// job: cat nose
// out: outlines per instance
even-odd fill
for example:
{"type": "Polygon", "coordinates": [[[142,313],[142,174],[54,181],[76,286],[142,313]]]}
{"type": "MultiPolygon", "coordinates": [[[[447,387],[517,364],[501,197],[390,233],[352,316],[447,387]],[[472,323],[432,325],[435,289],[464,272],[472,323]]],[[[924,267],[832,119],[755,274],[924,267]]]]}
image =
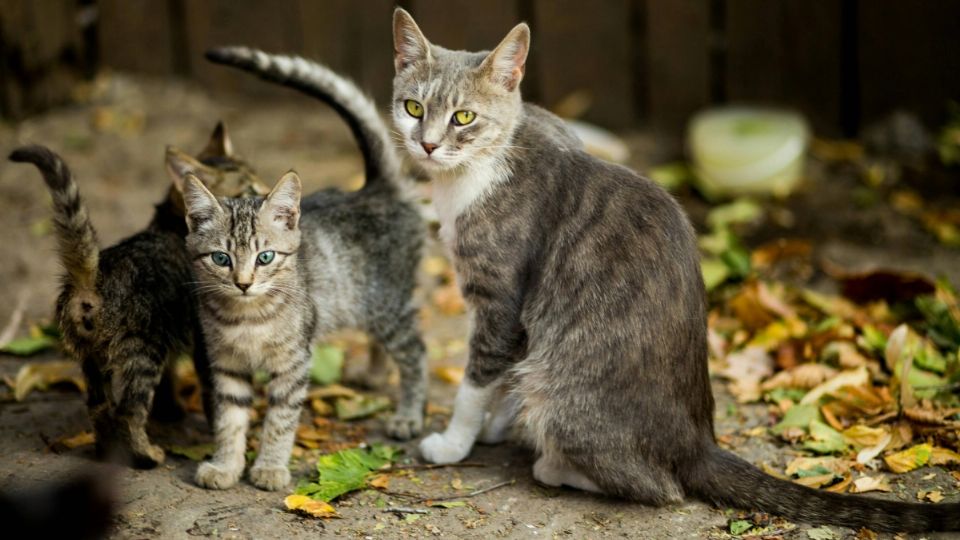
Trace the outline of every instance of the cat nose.
{"type": "Polygon", "coordinates": [[[252,284],[253,283],[247,283],[235,282],[235,286],[243,292],[246,292],[252,284]]]}
{"type": "Polygon", "coordinates": [[[421,142],[421,145],[429,156],[431,154],[439,147],[439,145],[431,143],[423,142],[421,142]]]}

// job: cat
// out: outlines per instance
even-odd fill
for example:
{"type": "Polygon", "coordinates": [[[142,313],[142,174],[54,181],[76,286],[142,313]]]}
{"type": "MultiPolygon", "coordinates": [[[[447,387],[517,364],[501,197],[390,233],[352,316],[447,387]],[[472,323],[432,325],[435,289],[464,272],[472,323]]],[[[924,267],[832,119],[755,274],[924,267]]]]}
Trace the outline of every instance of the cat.
{"type": "Polygon", "coordinates": [[[434,186],[434,202],[473,321],[466,377],[457,392],[452,419],[444,432],[429,435],[419,443],[424,459],[440,464],[464,460],[476,441],[499,442],[513,425],[537,451],[532,476],[544,485],[572,487],[658,506],[678,502],[689,494],[719,505],[751,507],[799,520],[892,531],[960,528],[960,506],[911,504],[819,491],[769,476],[716,445],[713,424],[714,403],[707,370],[706,303],[694,230],[676,200],[654,183],[625,168],[588,156],[554,115],[522,101],[519,88],[531,39],[527,24],[517,25],[492,52],[451,51],[430,43],[407,12],[398,8],[394,15],[394,64],[393,118],[410,159],[426,171],[434,186]]]}
{"type": "Polygon", "coordinates": [[[246,199],[218,198],[192,178],[182,184],[190,233],[187,240],[199,286],[200,311],[213,371],[216,403],[215,428],[217,449],[212,459],[199,465],[194,480],[205,488],[225,489],[237,483],[244,470],[248,408],[252,401],[251,372],[263,368],[273,376],[265,388],[269,401],[258,455],[248,474],[252,483],[265,490],[280,490],[290,482],[288,463],[307,385],[311,341],[341,327],[363,329],[398,364],[402,388],[396,412],[387,422],[387,434],[403,440],[418,435],[422,429],[426,389],[425,348],[417,328],[417,308],[411,299],[425,231],[419,213],[405,192],[408,185],[386,127],[374,105],[353,83],[320,65],[297,58],[270,55],[244,48],[222,48],[207,53],[212,60],[242,68],[312,95],[330,104],[349,124],[363,153],[367,181],[360,191],[347,193],[328,188],[301,199],[301,183],[295,172],[284,175],[266,198],[246,199]]]}
{"type": "MultiPolygon", "coordinates": [[[[11,161],[33,163],[42,174],[52,196],[59,255],[65,271],[55,311],[66,352],[80,362],[87,384],[87,407],[95,431],[97,456],[130,463],[138,467],[152,467],[164,462],[164,450],[151,443],[145,429],[152,404],[166,416],[177,416],[168,370],[172,360],[183,354],[192,354],[202,382],[209,377],[192,290],[190,264],[184,242],[183,202],[178,191],[172,189],[157,207],[148,228],[102,251],[70,169],[59,155],[42,146],[25,146],[12,151],[11,161]]],[[[195,159],[170,146],[165,154],[168,173],[175,178],[188,172],[200,177],[219,193],[236,196],[246,193],[254,194],[266,190],[249,167],[234,155],[224,126],[219,123],[205,149],[195,159]]],[[[204,395],[209,415],[210,398],[204,395]]]]}

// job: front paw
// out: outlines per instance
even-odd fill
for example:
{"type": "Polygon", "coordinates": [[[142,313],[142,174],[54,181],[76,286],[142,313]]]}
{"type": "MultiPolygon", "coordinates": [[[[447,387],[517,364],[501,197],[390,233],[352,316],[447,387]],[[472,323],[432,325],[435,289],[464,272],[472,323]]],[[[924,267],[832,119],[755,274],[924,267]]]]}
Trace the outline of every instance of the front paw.
{"type": "Polygon", "coordinates": [[[138,468],[149,469],[163,463],[165,459],[165,453],[163,449],[158,446],[148,443],[146,443],[132,449],[132,457],[134,466],[138,468]]]}
{"type": "Polygon", "coordinates": [[[415,413],[411,414],[397,413],[388,420],[386,424],[386,431],[389,436],[398,440],[407,440],[417,436],[421,433],[423,425],[423,415],[415,413]]]}
{"type": "Polygon", "coordinates": [[[459,462],[466,458],[470,451],[472,445],[440,433],[435,433],[430,435],[422,440],[419,447],[423,458],[432,463],[442,464],[446,464],[459,462]]]}
{"type": "Polygon", "coordinates": [[[251,482],[260,489],[271,491],[277,491],[283,489],[290,483],[291,475],[287,467],[277,466],[261,466],[255,465],[251,469],[249,474],[251,482]]]}
{"type": "Polygon", "coordinates": [[[231,468],[223,464],[211,461],[207,461],[200,464],[195,475],[195,480],[198,485],[207,489],[226,489],[235,485],[238,481],[242,472],[242,468],[231,468]]]}

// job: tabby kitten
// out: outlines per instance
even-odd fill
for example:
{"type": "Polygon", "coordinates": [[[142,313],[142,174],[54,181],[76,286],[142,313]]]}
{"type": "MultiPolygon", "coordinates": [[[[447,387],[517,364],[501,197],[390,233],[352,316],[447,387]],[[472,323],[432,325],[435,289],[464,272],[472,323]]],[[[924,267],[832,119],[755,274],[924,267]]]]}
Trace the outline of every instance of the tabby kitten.
{"type": "Polygon", "coordinates": [[[688,493],[718,504],[756,508],[800,520],[893,531],[960,528],[960,505],[911,504],[823,492],[769,476],[714,443],[713,402],[707,369],[706,304],[694,231],[678,204],[659,186],[625,168],[593,158],[580,149],[555,116],[522,102],[519,90],[531,35],[526,24],[517,25],[492,52],[451,51],[429,43],[408,13],[397,8],[394,19],[394,118],[411,159],[430,173],[445,240],[453,254],[463,292],[472,308],[474,323],[466,378],[457,393],[453,417],[445,432],[426,437],[419,446],[425,459],[448,464],[465,459],[477,439],[496,442],[514,423],[537,451],[533,477],[549,486],[565,485],[657,505],[679,502],[688,493]]]}
{"type": "Polygon", "coordinates": [[[341,327],[361,328],[398,363],[402,388],[396,412],[387,424],[387,434],[402,440],[418,435],[422,428],[426,378],[424,346],[416,327],[417,309],[412,300],[424,228],[417,210],[404,193],[406,183],[387,131],[372,102],[350,82],[322,66],[297,58],[269,55],[243,48],[228,48],[209,52],[208,59],[240,67],[312,95],[329,103],[349,124],[363,152],[367,182],[359,192],[345,193],[332,188],[312,194],[302,200],[300,180],[293,172],[284,176],[265,199],[218,199],[199,182],[189,180],[183,185],[190,233],[187,239],[199,285],[200,312],[212,367],[217,406],[215,425],[217,451],[211,460],[200,465],[195,476],[199,486],[221,489],[235,485],[243,472],[249,407],[252,401],[251,373],[262,368],[273,376],[266,389],[269,401],[259,454],[249,473],[253,485],[273,491],[287,486],[290,476],[287,466],[308,382],[309,347],[313,340],[341,327]]]}
{"type": "MultiPolygon", "coordinates": [[[[98,456],[132,461],[135,466],[152,467],[164,461],[164,450],[150,442],[145,429],[155,392],[172,360],[185,353],[192,354],[201,380],[208,378],[207,362],[196,313],[189,259],[184,242],[183,203],[178,191],[172,189],[165,200],[157,205],[154,217],[145,230],[103,251],[98,248],[95,232],[70,170],[59,156],[43,146],[25,146],[10,154],[11,161],[32,163],[40,170],[52,195],[59,254],[65,273],[56,311],[65,350],[80,362],[88,385],[87,406],[96,434],[98,456]]],[[[232,155],[223,124],[217,127],[207,147],[194,159],[170,147],[166,157],[167,169],[175,179],[188,172],[201,178],[220,194],[233,195],[264,190],[247,166],[232,155]]],[[[168,409],[175,404],[171,384],[165,384],[156,404],[164,403],[168,409]]]]}

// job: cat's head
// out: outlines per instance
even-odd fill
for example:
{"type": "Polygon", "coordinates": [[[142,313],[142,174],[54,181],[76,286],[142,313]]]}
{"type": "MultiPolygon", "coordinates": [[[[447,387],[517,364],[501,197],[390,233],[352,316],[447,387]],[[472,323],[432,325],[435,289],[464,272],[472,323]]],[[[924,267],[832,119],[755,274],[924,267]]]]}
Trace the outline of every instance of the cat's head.
{"type": "Polygon", "coordinates": [[[253,168],[234,152],[233,146],[223,122],[219,122],[204,149],[195,158],[172,146],[167,147],[165,160],[167,172],[173,184],[170,193],[170,199],[178,211],[182,214],[184,207],[181,195],[187,174],[195,175],[214,195],[226,197],[254,196],[267,194],[270,190],[260,179],[253,168]]]}
{"type": "Polygon", "coordinates": [[[522,23],[513,28],[492,52],[451,51],[432,44],[427,40],[411,16],[400,7],[394,12],[394,62],[396,71],[392,106],[394,123],[401,135],[403,146],[416,163],[429,172],[453,170],[478,161],[482,157],[501,153],[508,145],[522,106],[519,86],[523,76],[530,43],[529,27],[522,23]]]}
{"type": "Polygon", "coordinates": [[[292,171],[284,175],[266,197],[217,197],[193,174],[186,175],[183,185],[183,196],[189,233],[186,238],[187,248],[194,261],[194,274],[200,294],[232,298],[242,301],[253,300],[264,295],[289,297],[296,282],[297,256],[301,235],[299,227],[301,186],[299,177],[292,171]]]}

